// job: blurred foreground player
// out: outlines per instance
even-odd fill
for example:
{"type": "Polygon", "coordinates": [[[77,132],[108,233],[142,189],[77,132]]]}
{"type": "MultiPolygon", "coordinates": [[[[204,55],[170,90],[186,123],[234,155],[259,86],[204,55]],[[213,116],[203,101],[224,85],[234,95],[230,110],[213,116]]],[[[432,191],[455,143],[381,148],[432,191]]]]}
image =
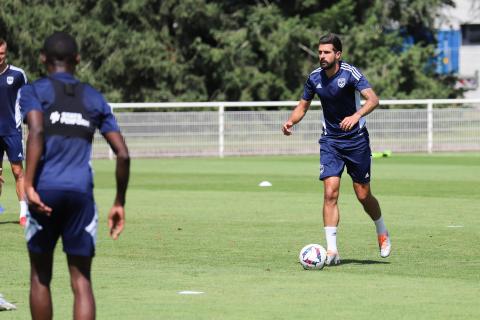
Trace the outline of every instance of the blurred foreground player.
{"type": "Polygon", "coordinates": [[[95,303],[91,281],[91,263],[94,255],[98,216],[93,196],[93,179],[92,170],[89,164],[94,131],[98,128],[116,155],[116,173],[117,191],[114,203],[108,215],[108,222],[112,238],[116,240],[124,228],[125,218],[125,198],[129,175],[129,154],[118,126],[109,106],[101,94],[90,86],[80,82],[74,76],[75,68],[80,60],[75,39],[67,33],[55,32],[45,40],[40,57],[48,72],[48,76],[22,88],[20,103],[23,118],[28,125],[29,131],[27,143],[25,189],[29,205],[29,211],[25,233],[28,247],[31,267],[30,310],[33,319],[52,319],[53,313],[50,286],[52,275],[53,253],[57,240],[61,237],[66,255],[74,299],[74,319],[95,319],[95,303]]]}

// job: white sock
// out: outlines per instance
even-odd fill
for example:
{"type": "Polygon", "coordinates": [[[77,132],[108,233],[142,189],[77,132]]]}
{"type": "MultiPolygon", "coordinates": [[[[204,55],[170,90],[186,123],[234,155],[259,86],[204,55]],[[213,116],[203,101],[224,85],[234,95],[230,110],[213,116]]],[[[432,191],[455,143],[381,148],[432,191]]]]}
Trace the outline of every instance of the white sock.
{"type": "Polygon", "coordinates": [[[28,208],[27,203],[26,201],[19,201],[20,207],[20,217],[25,217],[27,213],[28,208]]]}
{"type": "Polygon", "coordinates": [[[326,226],[328,227],[324,227],[327,245],[327,251],[330,251],[337,252],[337,246],[336,239],[337,231],[337,227],[330,227],[326,226]]]}
{"type": "Polygon", "coordinates": [[[383,234],[387,233],[387,229],[385,224],[383,220],[383,217],[380,217],[378,220],[374,221],[376,228],[377,235],[383,234]]]}

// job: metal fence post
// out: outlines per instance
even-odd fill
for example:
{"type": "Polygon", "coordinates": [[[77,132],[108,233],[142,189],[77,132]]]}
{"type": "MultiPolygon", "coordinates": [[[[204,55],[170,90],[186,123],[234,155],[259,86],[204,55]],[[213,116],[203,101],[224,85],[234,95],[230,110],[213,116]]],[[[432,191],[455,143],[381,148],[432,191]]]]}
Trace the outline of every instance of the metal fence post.
{"type": "Polygon", "coordinates": [[[224,117],[225,107],[222,103],[218,108],[218,149],[219,157],[222,158],[224,157],[224,117]]]}
{"type": "Polygon", "coordinates": [[[433,102],[432,100],[428,100],[427,105],[427,151],[430,155],[433,151],[433,102]]]}

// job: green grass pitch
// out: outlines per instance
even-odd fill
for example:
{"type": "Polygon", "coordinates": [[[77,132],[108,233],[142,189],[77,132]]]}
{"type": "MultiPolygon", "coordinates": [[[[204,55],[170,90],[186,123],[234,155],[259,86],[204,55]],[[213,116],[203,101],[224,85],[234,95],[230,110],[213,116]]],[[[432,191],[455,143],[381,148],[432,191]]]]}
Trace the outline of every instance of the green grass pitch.
{"type": "MultiPolygon", "coordinates": [[[[107,237],[106,215],[114,196],[113,160],[94,161],[96,180],[95,196],[100,212],[97,252],[93,267],[93,279],[98,319],[275,319],[325,318],[350,319],[480,319],[480,154],[394,155],[390,158],[373,159],[372,189],[380,202],[393,242],[392,255],[385,260],[379,257],[374,226],[354,197],[350,178],[344,174],[340,199],[341,220],[338,237],[339,248],[343,264],[318,271],[303,271],[297,259],[300,248],[309,243],[325,244],[321,215],[322,185],[318,180],[318,158],[314,156],[195,158],[133,160],[130,187],[128,193],[126,230],[116,242],[107,237]],[[269,180],[274,186],[265,188],[257,186],[263,180],[269,180]],[[204,292],[197,295],[180,295],[181,290],[204,292]]],[[[22,229],[16,224],[18,207],[9,166],[5,163],[6,182],[0,201],[7,211],[0,217],[0,292],[18,307],[18,311],[0,312],[0,319],[28,319],[29,266],[22,229]]],[[[60,242],[56,252],[52,286],[55,319],[70,319],[72,312],[72,301],[65,259],[60,242]]]]}

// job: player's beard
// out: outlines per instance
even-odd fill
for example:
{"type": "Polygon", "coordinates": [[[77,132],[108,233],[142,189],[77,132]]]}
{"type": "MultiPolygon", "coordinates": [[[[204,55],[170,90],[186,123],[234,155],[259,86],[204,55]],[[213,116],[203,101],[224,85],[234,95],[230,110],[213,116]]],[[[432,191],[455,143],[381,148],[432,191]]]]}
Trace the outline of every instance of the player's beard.
{"type": "Polygon", "coordinates": [[[335,67],[336,61],[334,60],[333,62],[329,63],[326,61],[325,61],[322,62],[321,60],[320,64],[323,70],[330,70],[335,67]]]}

